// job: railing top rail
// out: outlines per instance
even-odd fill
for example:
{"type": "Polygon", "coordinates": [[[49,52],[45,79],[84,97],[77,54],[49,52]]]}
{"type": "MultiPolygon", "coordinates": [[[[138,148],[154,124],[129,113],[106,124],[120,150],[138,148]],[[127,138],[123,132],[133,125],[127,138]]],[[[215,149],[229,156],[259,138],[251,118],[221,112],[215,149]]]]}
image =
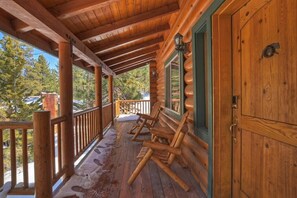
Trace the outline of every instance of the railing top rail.
{"type": "Polygon", "coordinates": [[[148,102],[151,100],[118,100],[116,101],[125,102],[148,102]]]}
{"type": "Polygon", "coordinates": [[[105,104],[102,108],[104,108],[112,105],[112,103],[107,103],[109,104],[105,104]]]}
{"type": "Polygon", "coordinates": [[[66,121],[67,117],[64,115],[65,116],[56,117],[58,118],[51,119],[51,123],[52,125],[60,123],[66,121]]]}
{"type": "Polygon", "coordinates": [[[0,122],[0,129],[33,129],[33,122],[31,121],[3,121],[5,122],[0,122]]]}
{"type": "Polygon", "coordinates": [[[78,112],[74,113],[74,117],[84,114],[94,111],[100,109],[100,107],[94,107],[89,109],[88,109],[78,112]]]}

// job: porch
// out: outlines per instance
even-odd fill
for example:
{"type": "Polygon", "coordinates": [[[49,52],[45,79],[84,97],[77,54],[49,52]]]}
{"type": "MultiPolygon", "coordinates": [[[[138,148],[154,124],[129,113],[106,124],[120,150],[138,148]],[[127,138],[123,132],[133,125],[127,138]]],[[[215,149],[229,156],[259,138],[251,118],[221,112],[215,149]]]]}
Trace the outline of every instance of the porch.
{"type": "MultiPolygon", "coordinates": [[[[118,120],[105,134],[103,140],[94,147],[86,160],[86,163],[92,163],[95,167],[93,172],[86,172],[83,170],[85,166],[91,167],[93,165],[82,163],[76,170],[76,176],[71,178],[60,191],[58,191],[54,197],[78,196],[82,195],[85,197],[130,197],[172,197],[170,198],[179,197],[205,197],[205,195],[202,191],[188,168],[184,168],[176,161],[172,166],[173,171],[179,175],[190,187],[189,192],[186,192],[155,164],[151,161],[147,164],[132,186],[127,185],[128,179],[132,173],[136,166],[137,162],[136,156],[137,156],[142,146],[142,143],[131,141],[131,135],[127,134],[135,122],[136,121],[127,121],[127,119],[118,120]],[[83,172],[89,175],[90,179],[83,179],[84,175],[78,178],[77,175],[83,172]],[[104,142],[104,138],[108,139],[112,141],[104,142]],[[78,181],[84,181],[77,185],[78,181]],[[89,181],[89,186],[85,184],[89,181]],[[109,156],[105,156],[107,152],[109,156]]],[[[148,140],[150,136],[146,135],[141,137],[148,140]]]]}

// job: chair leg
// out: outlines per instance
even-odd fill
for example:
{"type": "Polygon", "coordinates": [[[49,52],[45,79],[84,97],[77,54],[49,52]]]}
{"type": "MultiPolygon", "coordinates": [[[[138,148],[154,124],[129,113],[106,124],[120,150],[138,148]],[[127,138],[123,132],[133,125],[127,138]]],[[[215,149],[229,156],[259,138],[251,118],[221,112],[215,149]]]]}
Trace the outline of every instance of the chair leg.
{"type": "Polygon", "coordinates": [[[149,149],[142,159],[136,167],[129,179],[128,182],[129,185],[133,185],[132,184],[135,180],[141,171],[152,156],[153,152],[153,150],[151,149],[149,149]]]}
{"type": "Polygon", "coordinates": [[[145,122],[146,121],[142,122],[138,129],[135,133],[132,138],[132,141],[135,141],[138,135],[139,135],[145,124],[145,122]]]}
{"type": "Polygon", "coordinates": [[[133,131],[140,125],[136,124],[137,125],[133,126],[129,132],[126,133],[128,134],[133,134],[133,131]]]}
{"type": "Polygon", "coordinates": [[[153,156],[150,158],[166,173],[176,182],[180,185],[180,187],[184,189],[185,191],[189,191],[190,188],[189,187],[183,180],[179,177],[167,166],[163,163],[157,158],[153,156]]]}

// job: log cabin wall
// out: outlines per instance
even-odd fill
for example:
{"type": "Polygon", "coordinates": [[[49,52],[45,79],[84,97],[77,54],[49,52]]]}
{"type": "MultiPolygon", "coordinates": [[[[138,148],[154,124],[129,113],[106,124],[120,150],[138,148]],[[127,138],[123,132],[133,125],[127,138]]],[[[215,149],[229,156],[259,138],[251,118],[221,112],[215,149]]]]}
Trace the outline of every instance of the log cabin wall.
{"type": "Polygon", "coordinates": [[[157,81],[156,83],[157,77],[156,63],[155,61],[151,61],[150,64],[149,68],[150,76],[150,96],[151,108],[153,105],[157,100],[157,81]]]}
{"type": "MultiPolygon", "coordinates": [[[[189,42],[189,52],[184,57],[184,81],[185,91],[184,102],[185,110],[190,112],[190,115],[188,127],[188,132],[184,139],[182,147],[183,164],[189,167],[195,179],[196,179],[204,193],[207,195],[208,193],[208,144],[194,134],[194,122],[193,118],[194,104],[193,76],[192,45],[192,34],[191,30],[194,25],[208,8],[212,1],[208,2],[202,0],[200,1],[187,1],[181,2],[182,9],[176,19],[172,20],[171,27],[172,27],[168,37],[161,49],[157,59],[157,69],[158,73],[157,86],[157,99],[165,107],[165,71],[164,64],[169,57],[174,51],[174,46],[173,37],[178,32],[184,35],[184,42],[189,42]]],[[[163,111],[160,115],[160,124],[169,128],[174,129],[178,126],[178,121],[163,111]]]]}

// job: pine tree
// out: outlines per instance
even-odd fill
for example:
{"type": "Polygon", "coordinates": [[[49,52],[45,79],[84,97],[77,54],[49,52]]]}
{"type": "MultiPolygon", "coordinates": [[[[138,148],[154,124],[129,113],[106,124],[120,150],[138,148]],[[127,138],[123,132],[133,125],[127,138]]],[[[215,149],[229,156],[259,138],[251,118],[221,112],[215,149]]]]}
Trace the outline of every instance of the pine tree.
{"type": "Polygon", "coordinates": [[[12,38],[8,36],[4,36],[0,41],[0,97],[1,107],[5,114],[6,115],[2,116],[9,120],[25,120],[32,119],[32,115],[34,111],[38,110],[39,106],[38,102],[26,103],[25,101],[28,97],[32,95],[33,87],[28,84],[24,76],[25,70],[29,67],[32,62],[32,48],[27,45],[12,38]]]}

